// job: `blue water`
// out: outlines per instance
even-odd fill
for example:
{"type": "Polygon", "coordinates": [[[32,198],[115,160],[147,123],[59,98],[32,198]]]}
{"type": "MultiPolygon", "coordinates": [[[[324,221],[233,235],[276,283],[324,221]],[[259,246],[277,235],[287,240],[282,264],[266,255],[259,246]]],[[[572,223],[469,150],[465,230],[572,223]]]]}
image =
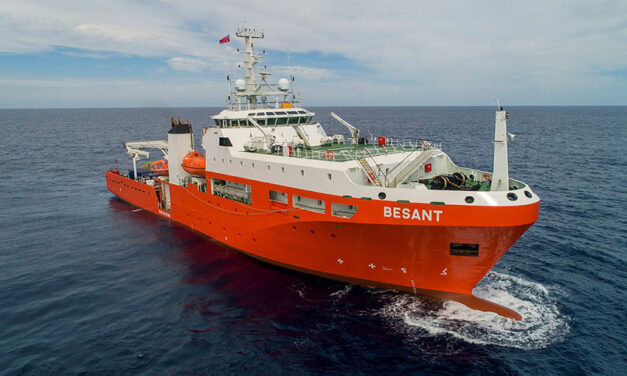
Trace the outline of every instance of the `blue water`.
{"type": "MultiPolygon", "coordinates": [[[[106,190],[103,172],[119,163],[124,169],[131,165],[122,148],[123,141],[166,138],[170,115],[190,119],[198,132],[219,109],[140,109],[0,110],[0,147],[0,375],[116,374],[183,375],[220,374],[555,374],[624,374],[627,364],[626,266],[627,192],[624,174],[627,169],[627,107],[512,107],[509,129],[518,136],[510,145],[510,176],[528,182],[542,199],[540,219],[514,246],[477,287],[474,293],[518,310],[525,318],[517,323],[491,314],[472,311],[456,303],[438,303],[402,293],[364,288],[295,273],[260,263],[197,233],[123,203],[106,190]]],[[[328,119],[330,109],[372,133],[436,139],[457,164],[491,170],[494,107],[446,108],[312,108],[331,133],[345,131],[328,119]]]]}

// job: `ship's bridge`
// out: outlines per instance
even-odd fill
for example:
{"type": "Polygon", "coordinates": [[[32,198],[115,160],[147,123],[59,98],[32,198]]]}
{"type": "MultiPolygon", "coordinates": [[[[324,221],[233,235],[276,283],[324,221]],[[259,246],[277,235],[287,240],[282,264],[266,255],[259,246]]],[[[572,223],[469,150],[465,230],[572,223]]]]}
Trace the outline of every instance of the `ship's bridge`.
{"type": "Polygon", "coordinates": [[[224,110],[218,114],[211,117],[214,121],[216,126],[221,128],[240,127],[255,127],[248,119],[249,117],[255,120],[257,124],[263,127],[268,126],[297,125],[302,124],[311,124],[314,113],[301,108],[277,109],[258,109],[254,111],[245,110],[241,111],[224,110]]]}

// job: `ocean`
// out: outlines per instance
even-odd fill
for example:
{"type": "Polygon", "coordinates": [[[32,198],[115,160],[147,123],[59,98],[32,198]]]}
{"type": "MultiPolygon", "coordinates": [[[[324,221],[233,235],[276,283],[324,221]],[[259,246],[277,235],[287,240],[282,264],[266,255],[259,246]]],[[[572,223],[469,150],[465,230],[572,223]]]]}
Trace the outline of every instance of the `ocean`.
{"type": "MultiPolygon", "coordinates": [[[[356,374],[624,375],[627,368],[626,311],[627,188],[622,174],[627,170],[627,107],[510,107],[509,131],[518,136],[509,145],[510,176],[528,183],[541,198],[540,218],[475,288],[475,294],[512,308],[524,315],[519,323],[450,302],[437,302],[403,293],[355,286],[289,271],[259,262],[178,224],[172,223],[118,200],[106,189],[104,171],[119,165],[122,170],[132,166],[122,146],[124,141],[166,139],[171,115],[192,121],[200,150],[200,131],[220,108],[77,109],[0,110],[0,194],[0,375],[57,375],[356,374]]],[[[330,134],[347,132],[328,116],[332,110],[367,133],[438,140],[457,165],[491,171],[494,107],[310,107],[330,134]]]]}

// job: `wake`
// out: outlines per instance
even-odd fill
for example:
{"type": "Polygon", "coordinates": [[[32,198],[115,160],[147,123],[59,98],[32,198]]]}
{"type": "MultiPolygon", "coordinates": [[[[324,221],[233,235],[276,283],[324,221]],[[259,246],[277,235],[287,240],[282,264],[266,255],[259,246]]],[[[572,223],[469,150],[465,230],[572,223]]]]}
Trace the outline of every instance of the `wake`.
{"type": "Polygon", "coordinates": [[[393,296],[379,312],[385,317],[402,321],[401,328],[415,334],[418,330],[422,335],[433,336],[448,335],[473,344],[504,346],[528,350],[543,348],[553,343],[560,342],[569,331],[568,319],[560,314],[556,300],[542,284],[530,281],[504,273],[490,272],[473,291],[475,295],[513,309],[522,315],[522,321],[516,321],[504,318],[494,313],[473,310],[459,303],[450,301],[444,302],[440,309],[436,309],[423,298],[405,294],[393,296]]]}

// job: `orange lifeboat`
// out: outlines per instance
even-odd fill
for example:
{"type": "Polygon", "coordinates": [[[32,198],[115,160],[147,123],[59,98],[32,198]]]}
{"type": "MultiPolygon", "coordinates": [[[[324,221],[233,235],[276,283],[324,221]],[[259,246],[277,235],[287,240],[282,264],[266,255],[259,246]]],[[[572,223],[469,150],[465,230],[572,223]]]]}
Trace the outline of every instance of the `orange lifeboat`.
{"type": "Polygon", "coordinates": [[[168,175],[169,171],[168,161],[164,160],[158,160],[153,162],[148,162],[140,166],[140,168],[145,168],[153,172],[163,176],[168,175]]]}
{"type": "Polygon", "coordinates": [[[201,175],[201,176],[205,174],[205,157],[200,153],[196,151],[192,151],[186,155],[183,159],[181,166],[185,171],[193,175],[201,175]]]}

